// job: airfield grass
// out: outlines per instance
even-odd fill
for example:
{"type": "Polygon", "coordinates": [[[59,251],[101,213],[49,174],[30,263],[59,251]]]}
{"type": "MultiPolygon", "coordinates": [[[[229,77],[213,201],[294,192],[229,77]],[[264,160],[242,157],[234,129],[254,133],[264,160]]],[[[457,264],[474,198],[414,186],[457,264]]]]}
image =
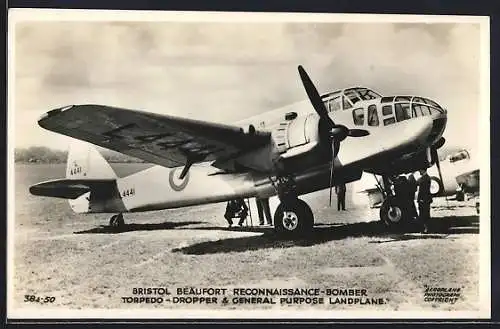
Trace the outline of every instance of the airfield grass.
{"type": "Polygon", "coordinates": [[[42,307],[65,307],[73,309],[94,308],[217,308],[260,309],[273,308],[305,310],[309,309],[420,310],[478,310],[479,256],[479,240],[476,217],[472,207],[457,207],[452,210],[433,209],[436,221],[455,223],[469,227],[469,231],[452,230],[436,226],[436,232],[426,235],[415,233],[387,233],[377,230],[377,210],[353,209],[339,214],[326,206],[327,193],[308,198],[318,222],[315,238],[295,241],[279,240],[271,234],[241,229],[224,229],[223,204],[126,215],[128,229],[120,233],[112,233],[106,228],[108,215],[81,216],[72,213],[65,201],[29,196],[27,186],[38,181],[59,177],[64,169],[47,166],[25,166],[16,168],[16,205],[14,263],[14,304],[19,307],[41,307],[23,302],[25,294],[56,297],[55,304],[42,307]],[[178,305],[124,304],[120,297],[131,296],[134,287],[168,287],[171,291],[183,287],[202,287],[227,288],[231,298],[233,288],[352,288],[367,289],[368,298],[384,298],[384,305],[296,305],[292,306],[268,305],[178,305]],[[424,285],[432,287],[463,288],[463,295],[455,305],[424,303],[424,285]]]}

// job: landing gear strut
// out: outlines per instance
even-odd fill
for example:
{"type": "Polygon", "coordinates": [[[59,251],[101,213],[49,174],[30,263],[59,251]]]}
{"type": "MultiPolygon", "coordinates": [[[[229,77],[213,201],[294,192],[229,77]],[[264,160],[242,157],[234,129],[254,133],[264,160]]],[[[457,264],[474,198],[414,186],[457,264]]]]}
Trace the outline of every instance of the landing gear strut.
{"type": "Polygon", "coordinates": [[[314,219],[311,208],[302,200],[298,199],[295,183],[291,177],[279,177],[275,185],[281,202],[277,208],[274,215],[274,229],[277,234],[281,236],[292,237],[302,236],[307,234],[313,229],[314,219]]]}
{"type": "Polygon", "coordinates": [[[110,218],[109,225],[114,229],[118,229],[122,228],[125,224],[124,220],[123,215],[124,214],[120,213],[116,215],[114,215],[110,218]]]}

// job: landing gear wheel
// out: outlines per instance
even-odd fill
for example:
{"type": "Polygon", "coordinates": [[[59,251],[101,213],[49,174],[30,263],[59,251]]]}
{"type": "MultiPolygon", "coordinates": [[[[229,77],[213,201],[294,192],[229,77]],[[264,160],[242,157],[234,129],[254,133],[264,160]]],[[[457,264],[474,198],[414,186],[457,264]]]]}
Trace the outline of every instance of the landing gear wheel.
{"type": "Polygon", "coordinates": [[[432,176],[430,178],[431,184],[430,188],[430,192],[433,197],[437,197],[438,196],[444,191],[444,187],[443,184],[439,178],[432,176]]]}
{"type": "Polygon", "coordinates": [[[123,215],[121,214],[116,214],[118,215],[114,215],[110,218],[110,222],[109,223],[112,228],[116,230],[121,228],[125,225],[123,215]]]}
{"type": "Polygon", "coordinates": [[[380,209],[380,218],[383,224],[390,229],[399,228],[403,227],[407,223],[407,219],[408,215],[404,207],[396,199],[388,198],[384,200],[384,201],[380,209]]]}
{"type": "Polygon", "coordinates": [[[290,237],[294,237],[303,236],[312,231],[314,221],[313,214],[309,206],[303,201],[299,199],[280,204],[277,208],[274,215],[274,228],[276,233],[281,236],[290,237]]]}

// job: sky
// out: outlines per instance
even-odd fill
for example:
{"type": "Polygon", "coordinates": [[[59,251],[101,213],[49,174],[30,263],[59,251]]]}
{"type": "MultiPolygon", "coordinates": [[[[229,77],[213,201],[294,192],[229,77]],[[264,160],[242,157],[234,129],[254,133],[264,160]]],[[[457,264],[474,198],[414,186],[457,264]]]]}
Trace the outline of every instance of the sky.
{"type": "Polygon", "coordinates": [[[96,103],[212,121],[230,123],[307,98],[296,70],[299,64],[303,65],[321,92],[357,85],[371,88],[385,95],[411,94],[432,98],[448,110],[448,125],[445,134],[449,144],[476,149],[478,144],[480,25],[471,23],[316,23],[282,22],[154,22],[26,21],[15,24],[14,45],[14,83],[15,147],[39,145],[65,150],[71,139],[43,129],[37,125],[37,118],[48,110],[71,104],[96,103]]]}

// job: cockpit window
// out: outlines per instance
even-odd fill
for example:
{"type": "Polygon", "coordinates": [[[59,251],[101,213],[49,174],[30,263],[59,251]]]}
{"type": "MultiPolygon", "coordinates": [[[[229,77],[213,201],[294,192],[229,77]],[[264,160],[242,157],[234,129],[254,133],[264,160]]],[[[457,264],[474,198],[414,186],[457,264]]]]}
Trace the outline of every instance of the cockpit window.
{"type": "Polygon", "coordinates": [[[352,106],[350,102],[349,102],[345,96],[342,97],[343,101],[343,108],[344,110],[347,109],[351,108],[352,106]]]}
{"type": "Polygon", "coordinates": [[[356,91],[352,89],[349,89],[344,92],[344,93],[349,99],[353,104],[361,100],[360,96],[356,93],[356,91]]]}
{"type": "Polygon", "coordinates": [[[364,125],[364,109],[362,108],[358,108],[352,111],[353,115],[354,124],[357,125],[364,125]]]}
{"type": "Polygon", "coordinates": [[[440,109],[441,107],[435,102],[429,99],[425,98],[424,99],[423,98],[424,102],[432,106],[440,109]]]}
{"type": "Polygon", "coordinates": [[[376,105],[370,105],[368,108],[368,125],[371,126],[377,126],[379,125],[379,121],[377,111],[376,105]]]}
{"type": "Polygon", "coordinates": [[[376,99],[377,98],[381,98],[382,96],[376,92],[370,89],[363,87],[356,87],[352,88],[348,88],[343,90],[339,90],[322,95],[321,97],[325,105],[329,109],[329,102],[334,99],[340,96],[347,99],[342,99],[343,105],[343,110],[347,109],[352,108],[353,104],[360,101],[376,99]]]}
{"type": "Polygon", "coordinates": [[[413,116],[415,117],[426,116],[430,114],[430,110],[428,106],[419,104],[412,103],[412,108],[413,116]]]}
{"type": "Polygon", "coordinates": [[[334,98],[329,100],[329,110],[332,111],[336,111],[341,109],[341,96],[338,96],[334,98]]]}
{"type": "Polygon", "coordinates": [[[388,96],[390,97],[382,97],[381,99],[381,103],[387,103],[392,102],[394,98],[393,96],[388,96]]]}
{"type": "Polygon", "coordinates": [[[363,88],[357,88],[357,90],[359,94],[363,100],[369,100],[377,98],[381,98],[379,97],[381,96],[371,90],[363,88]]]}
{"type": "Polygon", "coordinates": [[[396,102],[401,101],[405,101],[409,102],[411,99],[411,97],[407,96],[397,96],[395,99],[396,102]]]}
{"type": "Polygon", "coordinates": [[[398,122],[410,119],[411,117],[410,107],[409,103],[396,103],[395,105],[395,109],[396,119],[398,122]]]}

